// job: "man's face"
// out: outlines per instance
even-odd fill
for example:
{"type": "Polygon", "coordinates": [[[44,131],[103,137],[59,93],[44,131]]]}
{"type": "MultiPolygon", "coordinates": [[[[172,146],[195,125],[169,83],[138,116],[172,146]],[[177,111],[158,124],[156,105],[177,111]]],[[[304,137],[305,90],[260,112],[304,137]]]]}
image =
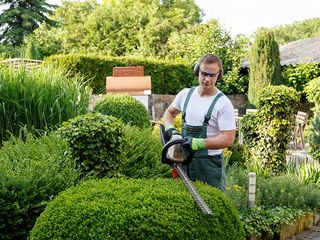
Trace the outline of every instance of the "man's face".
{"type": "Polygon", "coordinates": [[[199,73],[198,77],[199,85],[203,87],[204,89],[213,88],[215,85],[216,81],[217,81],[220,70],[219,65],[216,63],[201,63],[199,69],[199,73]]]}

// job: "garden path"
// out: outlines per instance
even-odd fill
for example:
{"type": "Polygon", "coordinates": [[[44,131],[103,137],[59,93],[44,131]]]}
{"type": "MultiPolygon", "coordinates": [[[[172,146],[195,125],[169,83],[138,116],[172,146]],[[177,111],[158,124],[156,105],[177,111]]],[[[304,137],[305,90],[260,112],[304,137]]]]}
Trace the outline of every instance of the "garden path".
{"type": "Polygon", "coordinates": [[[305,230],[306,231],[301,232],[293,237],[287,238],[284,240],[320,240],[320,226],[319,224],[315,226],[314,226],[309,229],[305,230]]]}

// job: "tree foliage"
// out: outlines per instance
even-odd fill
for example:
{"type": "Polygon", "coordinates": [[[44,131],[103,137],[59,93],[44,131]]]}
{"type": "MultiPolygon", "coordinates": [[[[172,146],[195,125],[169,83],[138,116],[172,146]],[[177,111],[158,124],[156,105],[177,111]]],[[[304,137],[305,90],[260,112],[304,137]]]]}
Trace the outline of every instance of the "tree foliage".
{"type": "Polygon", "coordinates": [[[0,41],[15,46],[21,45],[24,41],[25,37],[32,33],[43,21],[49,24],[53,24],[53,21],[48,18],[47,14],[51,13],[54,5],[46,3],[46,0],[26,0],[22,1],[18,0],[0,0],[0,5],[9,7],[3,11],[0,16],[0,41]]]}
{"type": "Polygon", "coordinates": [[[279,52],[279,48],[277,42],[275,41],[273,32],[265,28],[262,28],[258,30],[252,46],[249,52],[249,64],[250,64],[248,97],[250,103],[256,106],[257,105],[260,92],[262,90],[266,87],[272,84],[281,84],[281,69],[279,52]]]}
{"type": "Polygon", "coordinates": [[[283,44],[301,39],[309,38],[314,37],[319,37],[320,35],[320,18],[311,18],[313,19],[309,19],[302,21],[297,21],[291,24],[285,24],[271,29],[274,33],[276,41],[280,44],[283,44]]]}
{"type": "Polygon", "coordinates": [[[245,58],[247,47],[250,41],[245,37],[239,34],[234,40],[228,32],[222,28],[217,20],[212,20],[204,24],[199,24],[192,26],[190,26],[180,32],[176,32],[172,33],[168,41],[166,52],[166,56],[171,59],[178,60],[186,60],[191,63],[195,64],[200,57],[208,53],[212,53],[222,58],[225,76],[224,74],[224,84],[218,83],[218,87],[227,94],[243,92],[246,92],[246,88],[247,84],[239,76],[239,72],[242,60],[245,58]]]}
{"type": "Polygon", "coordinates": [[[89,0],[82,2],[62,2],[62,6],[55,11],[52,17],[57,23],[57,26],[51,27],[47,25],[41,26],[35,33],[36,38],[42,49],[43,55],[49,55],[55,53],[66,53],[75,52],[90,53],[94,52],[112,56],[122,56],[126,55],[143,56],[163,56],[164,45],[166,44],[171,33],[185,28],[189,25],[200,23],[202,15],[201,11],[193,0],[170,0],[165,1],[151,0],[125,0],[121,1],[111,0],[104,0],[101,5],[97,4],[95,0],[89,0]]]}

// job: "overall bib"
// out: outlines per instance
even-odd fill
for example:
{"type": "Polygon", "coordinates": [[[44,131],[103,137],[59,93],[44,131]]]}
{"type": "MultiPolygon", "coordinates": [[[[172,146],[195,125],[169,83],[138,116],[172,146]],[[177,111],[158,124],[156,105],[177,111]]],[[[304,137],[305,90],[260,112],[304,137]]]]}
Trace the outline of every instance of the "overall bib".
{"type": "MultiPolygon", "coordinates": [[[[192,181],[199,180],[224,191],[225,189],[226,178],[223,158],[223,154],[214,155],[212,156],[208,155],[208,149],[199,150],[195,152],[191,162],[186,166],[188,176],[192,181]]],[[[198,138],[207,138],[207,127],[214,107],[219,98],[224,95],[221,92],[215,97],[210,106],[204,119],[202,126],[195,126],[187,125],[185,120],[186,116],[186,112],[190,98],[196,87],[190,89],[183,107],[182,116],[182,137],[187,137],[188,136],[198,138]]]]}

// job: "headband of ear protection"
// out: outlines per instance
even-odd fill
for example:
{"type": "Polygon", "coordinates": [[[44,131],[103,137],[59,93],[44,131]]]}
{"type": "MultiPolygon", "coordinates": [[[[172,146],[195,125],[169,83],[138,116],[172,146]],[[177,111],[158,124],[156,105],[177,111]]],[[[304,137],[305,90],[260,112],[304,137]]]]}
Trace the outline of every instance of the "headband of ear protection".
{"type": "Polygon", "coordinates": [[[218,80],[221,80],[223,76],[222,60],[218,57],[212,54],[207,54],[203,56],[202,56],[195,65],[194,68],[193,72],[196,77],[200,76],[199,75],[199,72],[201,63],[203,63],[206,59],[211,58],[215,58],[217,61],[218,62],[216,63],[221,62],[221,66],[220,71],[218,77],[217,81],[218,80]]]}

